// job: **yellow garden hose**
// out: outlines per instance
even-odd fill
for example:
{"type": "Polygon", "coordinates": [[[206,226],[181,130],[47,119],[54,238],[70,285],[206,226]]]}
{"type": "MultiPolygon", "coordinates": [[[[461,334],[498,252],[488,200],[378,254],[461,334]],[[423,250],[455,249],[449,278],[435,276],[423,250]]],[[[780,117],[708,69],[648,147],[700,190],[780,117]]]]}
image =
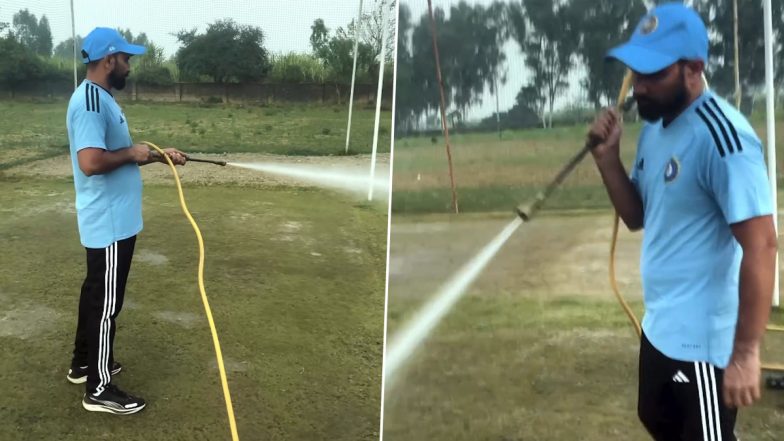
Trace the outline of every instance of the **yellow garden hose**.
{"type": "MultiPolygon", "coordinates": [[[[634,328],[638,337],[641,337],[642,333],[640,322],[622,295],[617,284],[615,268],[615,260],[619,228],[619,216],[616,210],[614,218],[608,269],[609,267],[609,274],[610,284],[616,298],[625,312],[634,328]]],[[[617,105],[620,110],[628,91],[634,74],[629,70],[624,78],[619,95],[617,105]]],[[[762,363],[762,369],[772,371],[780,371],[784,372],[784,364],[772,363],[762,363]]],[[[766,329],[770,331],[784,332],[784,326],[768,325],[766,329]]],[[[703,80],[708,87],[707,79],[703,76],[703,80]]]]}
{"type": "Polygon", "coordinates": [[[199,228],[189,211],[187,207],[178,173],[174,165],[170,159],[161,148],[150,142],[141,142],[156,150],[165,159],[172,171],[176,184],[178,190],[180,203],[183,211],[190,222],[197,236],[199,251],[198,276],[198,283],[201,296],[210,328],[214,345],[227,412],[230,426],[231,435],[233,441],[239,441],[231,398],[229,389],[220,345],[217,332],[209,304],[204,285],[204,264],[205,256],[203,239],[199,228]]]}
{"type": "MultiPolygon", "coordinates": [[[[609,272],[610,283],[614,294],[634,327],[638,337],[641,337],[641,326],[636,316],[622,295],[617,284],[615,269],[615,257],[619,227],[619,216],[615,211],[613,230],[610,253],[609,272]]],[[[630,88],[633,77],[633,71],[627,70],[620,89],[618,99],[616,105],[622,116],[624,102],[627,94],[630,88]]]]}

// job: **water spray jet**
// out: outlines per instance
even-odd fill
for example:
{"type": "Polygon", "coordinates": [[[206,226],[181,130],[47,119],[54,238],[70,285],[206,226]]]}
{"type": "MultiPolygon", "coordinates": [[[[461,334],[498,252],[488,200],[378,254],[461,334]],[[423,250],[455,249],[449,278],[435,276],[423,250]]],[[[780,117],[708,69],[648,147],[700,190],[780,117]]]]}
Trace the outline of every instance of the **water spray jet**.
{"type": "Polygon", "coordinates": [[[228,162],[227,165],[254,170],[269,174],[297,179],[320,186],[365,194],[369,185],[388,196],[389,183],[388,179],[372,178],[365,172],[348,168],[331,168],[318,167],[305,164],[263,163],[240,163],[228,162]]]}
{"type": "MultiPolygon", "coordinates": [[[[529,222],[553,191],[558,188],[561,184],[576,167],[595,144],[595,140],[588,140],[585,145],[561,170],[547,187],[538,193],[531,202],[516,207],[515,212],[519,218],[515,218],[508,224],[470,260],[453,275],[439,290],[392,339],[384,358],[384,375],[386,381],[392,381],[399,369],[428,336],[441,320],[464,294],[493,258],[523,223],[529,222]]],[[[619,93],[618,106],[619,110],[625,110],[629,102],[624,102],[632,80],[632,74],[629,70],[625,77],[619,93]]],[[[618,298],[632,318],[633,314],[618,293],[618,298]]]]}

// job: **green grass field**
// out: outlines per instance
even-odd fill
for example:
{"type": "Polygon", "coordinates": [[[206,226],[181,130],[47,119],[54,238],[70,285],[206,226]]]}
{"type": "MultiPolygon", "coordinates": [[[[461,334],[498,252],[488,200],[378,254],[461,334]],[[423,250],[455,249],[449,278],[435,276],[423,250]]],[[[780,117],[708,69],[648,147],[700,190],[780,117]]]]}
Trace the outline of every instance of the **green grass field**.
{"type": "MultiPolygon", "coordinates": [[[[640,441],[650,439],[636,417],[638,341],[629,322],[613,296],[608,279],[608,261],[612,222],[611,208],[592,159],[586,158],[533,222],[521,226],[387,386],[385,393],[384,441],[413,440],[559,441],[564,440],[599,441],[613,440],[640,441]]],[[[458,134],[452,137],[454,167],[461,214],[448,214],[451,210],[448,172],[442,137],[433,142],[429,137],[396,139],[394,156],[393,209],[389,265],[388,344],[438,289],[513,218],[513,208],[541,190],[583,143],[586,125],[551,129],[505,132],[500,142],[496,134],[458,134]]],[[[784,433],[784,392],[764,390],[762,402],[741,412],[736,428],[743,441],[781,440],[784,433]]],[[[620,289],[640,318],[643,312],[639,267],[641,235],[622,231],[618,244],[617,275],[620,289]]],[[[770,332],[766,338],[763,361],[784,363],[784,334],[770,332]]],[[[622,150],[626,165],[632,162],[640,125],[629,122],[625,128],[622,150]]],[[[784,151],[784,123],[777,127],[778,159],[784,151]]],[[[772,315],[772,323],[784,324],[784,313],[778,308],[772,315]]],[[[756,118],[753,122],[764,141],[764,124],[756,118]]]]}
{"type": "MultiPolygon", "coordinates": [[[[385,393],[384,440],[599,441],[612,440],[643,441],[648,439],[636,416],[638,341],[629,322],[613,296],[606,278],[611,215],[604,211],[576,214],[547,213],[519,229],[421,346],[387,383],[385,393]]],[[[457,215],[392,215],[388,312],[388,345],[418,309],[437,292],[439,287],[504,226],[511,216],[499,214],[473,213],[457,215]]],[[[766,390],[760,403],[741,412],[737,427],[741,440],[778,441],[784,431],[784,392],[766,390]]],[[[620,288],[639,318],[643,312],[638,268],[640,235],[625,232],[620,235],[617,263],[620,288]]],[[[767,334],[763,361],[784,363],[784,333],[767,334]]],[[[771,320],[784,325],[784,313],[777,309],[771,320]]]]}
{"type": "MultiPolygon", "coordinates": [[[[588,126],[579,125],[549,129],[536,129],[503,132],[503,139],[499,141],[497,133],[470,134],[457,134],[450,137],[457,194],[461,212],[511,211],[519,204],[525,202],[546,186],[562,167],[583,145],[588,126]]],[[[393,213],[426,213],[449,212],[451,208],[451,192],[444,140],[440,136],[433,142],[430,137],[414,137],[395,140],[393,213]]],[[[547,208],[564,209],[609,209],[610,205],[593,161],[588,157],[569,177],[561,188],[547,202],[547,208]]],[[[640,124],[632,122],[625,124],[621,147],[625,165],[633,161],[640,124]]],[[[777,160],[781,162],[784,154],[784,119],[780,119],[777,125],[777,160]]],[[[753,124],[764,143],[765,137],[764,120],[753,118],[753,124]]],[[[779,185],[784,185],[784,178],[779,173],[779,185]]]]}
{"type": "MultiPolygon", "coordinates": [[[[266,153],[286,155],[344,155],[348,107],[304,104],[279,104],[264,106],[217,105],[201,106],[186,104],[172,104],[123,102],[122,106],[134,141],[150,141],[162,146],[176,147],[189,152],[220,153],[266,153]]],[[[0,112],[4,116],[0,122],[0,170],[36,159],[68,153],[68,142],[65,122],[67,101],[41,102],[0,100],[0,112]]],[[[350,154],[371,153],[375,110],[358,106],[353,112],[350,154]]],[[[382,112],[378,151],[389,153],[391,112],[382,112]]]]}
{"type": "MultiPolygon", "coordinates": [[[[231,439],[210,333],[196,281],[198,250],[194,233],[180,210],[173,183],[146,183],[144,193],[145,230],[139,236],[116,341],[115,356],[126,368],[115,380],[121,387],[148,399],[148,408],[131,418],[89,413],[80,408],[83,388],[66,382],[85,256],[76,229],[72,179],[6,173],[44,156],[65,162],[64,110],[61,105],[0,102],[4,117],[0,123],[0,337],[4,355],[0,360],[0,440],[137,440],[208,440],[231,439]]],[[[368,440],[378,439],[385,276],[386,205],[362,203],[350,196],[310,187],[203,183],[184,186],[188,204],[203,233],[206,246],[206,287],[221,342],[241,440],[294,440],[309,439],[368,440]]],[[[322,143],[315,134],[325,125],[339,127],[341,115],[330,108],[278,107],[276,116],[264,115],[269,109],[203,108],[174,105],[125,105],[135,139],[149,139],[165,145],[194,145],[199,151],[283,153],[339,154],[345,141],[339,134],[322,143]],[[185,123],[186,116],[206,126],[206,135],[193,134],[185,123]],[[253,136],[254,124],[267,134],[253,136]],[[242,132],[238,139],[229,128],[242,132]]],[[[356,133],[370,133],[373,121],[362,111],[356,122],[356,133]]]]}

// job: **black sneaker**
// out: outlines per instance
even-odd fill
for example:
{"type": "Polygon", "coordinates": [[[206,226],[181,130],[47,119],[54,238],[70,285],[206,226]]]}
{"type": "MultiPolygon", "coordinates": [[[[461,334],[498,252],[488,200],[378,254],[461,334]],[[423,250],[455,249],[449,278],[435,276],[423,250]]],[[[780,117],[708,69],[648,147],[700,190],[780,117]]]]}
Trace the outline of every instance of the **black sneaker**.
{"type": "MultiPolygon", "coordinates": [[[[67,377],[68,381],[74,384],[82,384],[86,382],[87,378],[87,372],[88,366],[80,366],[74,367],[73,365],[69,370],[67,377]]],[[[115,361],[112,366],[111,373],[112,376],[119,374],[122,370],[122,365],[115,361]]]]}
{"type": "Polygon", "coordinates": [[[105,387],[102,393],[96,395],[89,393],[85,393],[82,403],[84,408],[89,411],[100,412],[104,412],[121,415],[133,414],[142,410],[147,405],[143,399],[130,395],[122,391],[116,385],[110,384],[105,387]]]}

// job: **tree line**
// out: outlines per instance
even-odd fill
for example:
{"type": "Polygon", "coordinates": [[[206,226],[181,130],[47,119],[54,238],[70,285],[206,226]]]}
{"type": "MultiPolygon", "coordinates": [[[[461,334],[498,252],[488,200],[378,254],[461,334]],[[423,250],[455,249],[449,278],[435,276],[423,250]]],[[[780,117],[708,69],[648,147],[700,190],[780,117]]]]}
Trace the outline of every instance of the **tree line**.
{"type": "MultiPolygon", "coordinates": [[[[462,126],[468,109],[488,99],[496,100],[499,89],[512,74],[527,80],[517,92],[514,105],[483,120],[479,126],[515,128],[540,126],[551,128],[556,100],[569,85],[570,74],[581,73],[580,86],[587,102],[579,104],[595,109],[612,104],[626,68],[619,63],[606,61],[605,56],[608,49],[628,39],[638,21],[647,12],[646,3],[652,5],[664,1],[622,0],[519,0],[508,2],[496,1],[489,4],[470,4],[462,0],[446,9],[436,7],[433,11],[449,120],[453,125],[462,126]],[[524,68],[519,72],[510,72],[507,61],[509,56],[522,57],[524,68]],[[514,52],[505,53],[502,46],[513,42],[514,52]]],[[[398,130],[405,132],[422,129],[422,123],[438,121],[439,93],[436,77],[430,18],[427,13],[415,19],[406,5],[400,4],[398,58],[398,79],[407,86],[398,88],[396,118],[398,130]]],[[[708,27],[710,39],[710,58],[707,71],[711,87],[721,95],[728,96],[734,93],[734,69],[733,0],[693,0],[690,4],[701,14],[708,27]]],[[[764,85],[764,57],[763,10],[760,2],[755,0],[738,0],[739,53],[743,108],[764,85]]],[[[773,0],[774,40],[777,85],[783,81],[784,31],[783,0],[773,0]]]]}
{"type": "MultiPolygon", "coordinates": [[[[170,85],[176,82],[208,82],[221,83],[270,81],[300,83],[350,83],[353,63],[354,36],[359,35],[357,81],[372,82],[377,79],[381,44],[387,44],[386,61],[392,61],[394,45],[394,1],[377,1],[371,9],[363,14],[358,24],[353,20],[344,28],[328,29],[322,19],[316,19],[311,28],[311,51],[303,53],[294,52],[282,54],[271,53],[266,47],[266,34],[260,27],[240,24],[230,19],[221,19],[207,25],[203,33],[194,28],[173,33],[180,45],[176,53],[167,58],[162,47],[154,42],[143,32],[135,34],[130,29],[118,29],[127,41],[147,47],[146,55],[131,58],[131,79],[143,84],[158,85],[170,85]],[[383,25],[387,27],[387,40],[382,42],[383,25]]],[[[13,15],[12,23],[0,23],[0,84],[11,88],[23,82],[42,80],[66,80],[73,77],[74,42],[78,53],[84,38],[80,35],[54,44],[49,22],[45,14],[39,18],[27,9],[22,9],[13,15]]],[[[87,69],[77,57],[78,78],[83,78],[87,69]]],[[[391,70],[391,62],[386,66],[391,70]]]]}

